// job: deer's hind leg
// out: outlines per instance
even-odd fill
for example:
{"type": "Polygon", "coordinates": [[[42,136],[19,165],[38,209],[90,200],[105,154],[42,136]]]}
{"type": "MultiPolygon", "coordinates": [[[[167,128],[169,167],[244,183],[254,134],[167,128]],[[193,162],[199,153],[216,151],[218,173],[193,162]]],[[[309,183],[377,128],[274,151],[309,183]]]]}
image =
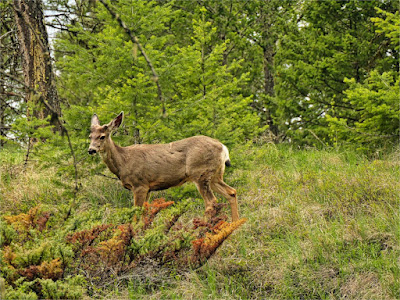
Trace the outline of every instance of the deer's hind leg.
{"type": "Polygon", "coordinates": [[[212,218],[215,214],[215,210],[214,205],[216,203],[216,199],[212,191],[210,184],[211,178],[207,178],[206,176],[201,176],[199,180],[195,181],[196,186],[199,192],[204,200],[205,204],[205,215],[208,220],[212,218]]]}
{"type": "Polygon", "coordinates": [[[213,191],[221,195],[227,199],[229,201],[231,208],[232,221],[236,221],[239,220],[238,205],[236,193],[236,190],[228,185],[223,181],[222,176],[217,176],[211,183],[211,187],[213,191]]]}

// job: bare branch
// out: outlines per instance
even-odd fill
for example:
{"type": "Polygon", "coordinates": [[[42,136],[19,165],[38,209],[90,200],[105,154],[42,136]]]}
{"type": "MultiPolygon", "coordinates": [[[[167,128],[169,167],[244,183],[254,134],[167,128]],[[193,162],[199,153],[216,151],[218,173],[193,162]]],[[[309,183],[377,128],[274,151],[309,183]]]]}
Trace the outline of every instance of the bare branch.
{"type": "Polygon", "coordinates": [[[7,36],[8,35],[14,32],[14,30],[13,30],[6,32],[6,33],[1,36],[0,35],[0,40],[7,36]]]}
{"type": "Polygon", "coordinates": [[[30,90],[31,90],[31,88],[27,86],[26,85],[25,83],[15,76],[8,73],[1,69],[0,70],[0,74],[2,74],[10,79],[11,79],[24,86],[30,90]]]}
{"type": "Polygon", "coordinates": [[[29,160],[30,151],[31,147],[31,139],[32,138],[28,137],[28,144],[27,142],[28,146],[27,151],[25,157],[24,163],[24,167],[25,169],[29,160]]]}
{"type": "Polygon", "coordinates": [[[116,180],[120,180],[116,177],[113,177],[105,175],[101,173],[97,173],[94,175],[100,176],[111,179],[116,180]]]}
{"type": "Polygon", "coordinates": [[[77,165],[78,163],[76,157],[75,152],[72,145],[69,133],[65,126],[64,127],[65,122],[62,121],[58,113],[50,104],[46,102],[44,98],[40,94],[40,99],[45,106],[49,109],[56,118],[59,124],[62,131],[66,135],[68,142],[72,158],[73,158],[74,173],[75,179],[75,193],[79,192],[78,191],[78,174],[77,165]]]}

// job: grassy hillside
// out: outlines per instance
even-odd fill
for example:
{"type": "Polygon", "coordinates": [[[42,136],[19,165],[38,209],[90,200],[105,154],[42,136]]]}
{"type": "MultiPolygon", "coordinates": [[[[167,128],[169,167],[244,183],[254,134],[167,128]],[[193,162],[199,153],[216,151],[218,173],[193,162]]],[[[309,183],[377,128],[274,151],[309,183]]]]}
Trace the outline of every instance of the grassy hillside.
{"type": "MultiPolygon", "coordinates": [[[[74,290],[70,297],[83,297],[177,299],[200,298],[231,299],[270,298],[333,299],[338,298],[361,299],[396,299],[400,293],[399,176],[398,153],[380,159],[370,159],[349,151],[296,150],[283,146],[265,145],[257,147],[232,149],[231,154],[233,167],[228,170],[224,180],[238,191],[241,217],[247,218],[247,222],[230,236],[206,264],[195,270],[175,264],[162,269],[146,267],[139,273],[127,273],[122,276],[100,280],[82,275],[73,277],[73,270],[68,270],[59,282],[40,278],[41,287],[49,297],[56,297],[54,290],[74,290]]],[[[36,162],[23,167],[23,152],[2,150],[0,154],[0,185],[2,257],[1,268],[3,278],[13,277],[12,253],[19,253],[22,259],[34,261],[47,256],[50,265],[55,252],[64,253],[67,258],[74,259],[69,249],[58,249],[54,244],[62,244],[68,233],[91,228],[95,225],[127,223],[135,214],[135,208],[131,208],[131,194],[122,188],[118,182],[101,176],[92,176],[80,180],[81,187],[75,201],[70,190],[71,182],[55,167],[42,167],[36,162]],[[28,214],[33,207],[48,214],[44,231],[28,229],[25,238],[17,237],[19,231],[12,228],[7,219],[22,213],[28,214]],[[34,248],[41,244],[41,252],[34,248]]],[[[159,214],[154,221],[158,225],[180,207],[185,207],[179,223],[188,227],[194,217],[202,217],[204,209],[202,201],[193,185],[186,186],[153,194],[152,199],[164,197],[177,203],[159,214]]],[[[21,295],[34,298],[35,287],[20,278],[14,285],[3,281],[1,291],[10,297],[21,295]]],[[[229,215],[229,207],[224,207],[223,212],[229,215]]]]}

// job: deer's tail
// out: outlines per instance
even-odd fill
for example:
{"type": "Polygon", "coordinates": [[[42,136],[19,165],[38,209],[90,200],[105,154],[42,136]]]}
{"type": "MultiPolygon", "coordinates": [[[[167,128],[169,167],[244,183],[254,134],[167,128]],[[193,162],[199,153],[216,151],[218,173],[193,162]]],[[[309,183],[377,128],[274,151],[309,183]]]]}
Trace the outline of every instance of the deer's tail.
{"type": "Polygon", "coordinates": [[[229,167],[231,166],[231,162],[230,161],[228,148],[224,145],[222,144],[223,149],[222,152],[222,157],[223,161],[225,164],[225,166],[229,167]]]}

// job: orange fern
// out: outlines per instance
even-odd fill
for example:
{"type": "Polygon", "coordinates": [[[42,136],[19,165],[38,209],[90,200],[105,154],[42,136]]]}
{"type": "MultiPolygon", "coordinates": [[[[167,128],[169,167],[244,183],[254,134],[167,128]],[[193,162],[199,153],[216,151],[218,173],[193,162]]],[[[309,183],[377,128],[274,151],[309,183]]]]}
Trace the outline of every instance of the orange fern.
{"type": "Polygon", "coordinates": [[[83,248],[89,246],[93,243],[95,239],[99,237],[101,233],[102,233],[109,229],[109,228],[115,226],[112,224],[104,224],[96,226],[89,230],[83,230],[72,234],[68,234],[66,238],[70,243],[74,244],[78,244],[81,246],[78,248],[83,248]]]}
{"type": "Polygon", "coordinates": [[[10,224],[20,233],[25,233],[31,228],[36,228],[40,231],[43,231],[46,227],[47,222],[51,216],[50,212],[39,213],[40,205],[32,208],[27,213],[23,213],[13,216],[4,216],[4,219],[10,224]]]}
{"type": "Polygon", "coordinates": [[[124,260],[123,259],[126,251],[126,247],[129,245],[130,241],[134,235],[133,229],[131,224],[126,224],[118,226],[119,233],[108,240],[100,242],[96,250],[99,254],[102,260],[107,262],[108,266],[115,265],[124,260]]]}
{"type": "Polygon", "coordinates": [[[191,260],[192,264],[200,264],[209,258],[214,254],[216,250],[231,233],[236,229],[246,222],[246,219],[240,219],[240,220],[230,223],[224,221],[220,221],[215,225],[211,228],[212,234],[211,232],[207,232],[204,237],[192,241],[193,251],[191,260]]]}
{"type": "Polygon", "coordinates": [[[144,206],[144,213],[142,218],[143,220],[144,225],[144,229],[148,228],[152,223],[155,217],[161,210],[166,208],[175,203],[171,201],[166,202],[164,198],[158,198],[160,199],[156,199],[151,203],[145,202],[143,206],[144,206]]]}
{"type": "Polygon", "coordinates": [[[29,266],[29,267],[19,271],[18,273],[22,276],[27,278],[28,280],[32,280],[36,278],[51,279],[56,280],[61,278],[64,272],[60,258],[56,258],[49,262],[45,261],[43,262],[39,265],[38,266],[34,265],[29,266]]]}
{"type": "Polygon", "coordinates": [[[3,261],[9,265],[13,265],[13,261],[17,256],[12,250],[10,246],[5,246],[3,252],[3,261]]]}

